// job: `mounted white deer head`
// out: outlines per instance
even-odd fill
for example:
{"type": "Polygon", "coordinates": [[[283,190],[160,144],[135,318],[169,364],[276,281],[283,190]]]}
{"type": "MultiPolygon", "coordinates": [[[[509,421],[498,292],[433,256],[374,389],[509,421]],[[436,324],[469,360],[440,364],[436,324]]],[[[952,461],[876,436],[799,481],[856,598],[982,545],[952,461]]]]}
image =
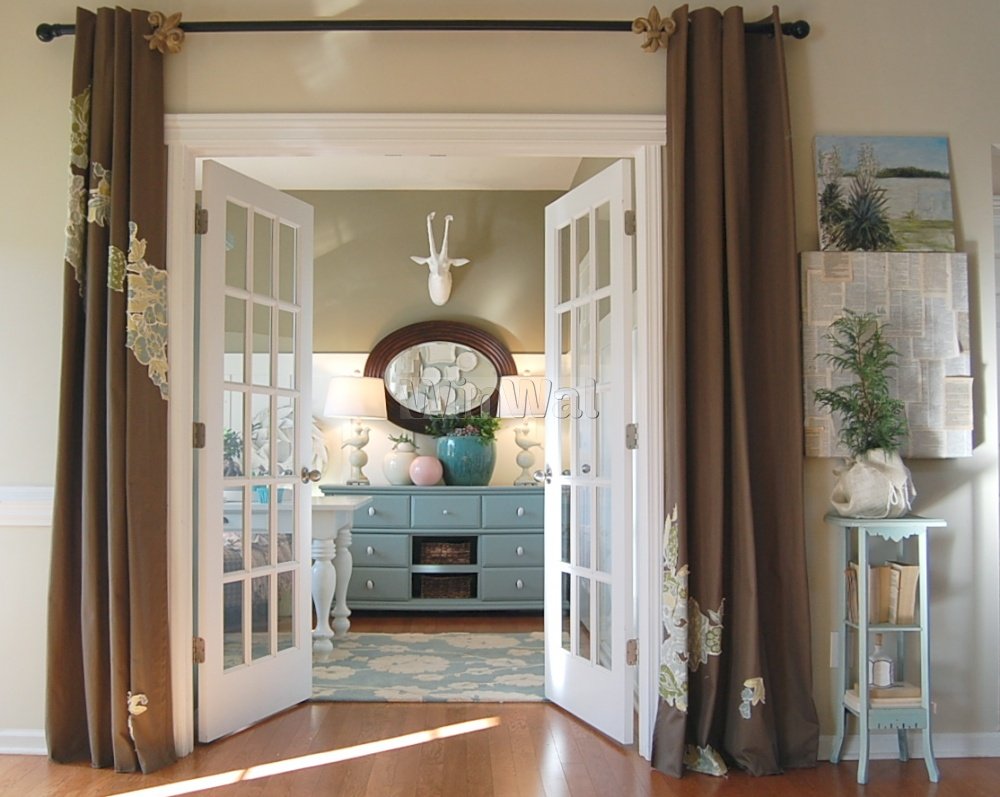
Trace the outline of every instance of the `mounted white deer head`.
{"type": "Polygon", "coordinates": [[[428,257],[410,256],[415,263],[429,266],[428,288],[431,300],[435,305],[443,305],[449,300],[452,284],[452,277],[450,271],[452,266],[459,267],[468,263],[469,259],[459,258],[449,258],[448,253],[448,242],[449,226],[454,217],[449,214],[445,218],[445,227],[441,247],[436,252],[432,223],[436,212],[432,212],[427,215],[427,226],[428,240],[430,252],[428,257]]]}

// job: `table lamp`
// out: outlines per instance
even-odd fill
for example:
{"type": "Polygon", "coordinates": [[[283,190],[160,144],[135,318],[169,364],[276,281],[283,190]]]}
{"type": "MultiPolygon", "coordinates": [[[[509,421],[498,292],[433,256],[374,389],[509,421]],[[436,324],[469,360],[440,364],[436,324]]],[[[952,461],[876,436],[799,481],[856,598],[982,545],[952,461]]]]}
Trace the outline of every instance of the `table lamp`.
{"type": "Polygon", "coordinates": [[[520,418],[524,422],[514,427],[515,443],[519,449],[515,462],[522,469],[514,482],[514,486],[538,486],[538,482],[531,473],[536,459],[532,448],[541,446],[541,442],[532,438],[533,426],[532,418],[544,417],[548,404],[550,389],[549,380],[539,376],[501,376],[498,414],[499,418],[520,418]]]}
{"type": "Polygon", "coordinates": [[[383,380],[376,377],[350,376],[335,376],[330,379],[324,411],[324,416],[330,418],[349,418],[352,422],[352,433],[342,444],[342,448],[349,446],[353,449],[348,457],[352,473],[346,484],[351,485],[369,485],[369,480],[362,470],[368,461],[368,456],[363,450],[369,441],[370,427],[364,426],[361,421],[367,419],[386,419],[385,393],[383,380]]]}

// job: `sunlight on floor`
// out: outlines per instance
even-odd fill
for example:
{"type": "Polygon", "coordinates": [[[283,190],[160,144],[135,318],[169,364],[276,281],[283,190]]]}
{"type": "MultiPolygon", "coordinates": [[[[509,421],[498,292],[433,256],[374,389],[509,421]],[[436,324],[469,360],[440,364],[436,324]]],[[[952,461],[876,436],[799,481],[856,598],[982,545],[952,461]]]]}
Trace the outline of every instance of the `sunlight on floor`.
{"type": "Polygon", "coordinates": [[[445,726],[345,748],[302,756],[164,785],[117,793],[134,797],[172,797],[257,779],[310,768],[417,745],[432,741],[487,729],[501,724],[499,717],[494,716],[445,726]]]}

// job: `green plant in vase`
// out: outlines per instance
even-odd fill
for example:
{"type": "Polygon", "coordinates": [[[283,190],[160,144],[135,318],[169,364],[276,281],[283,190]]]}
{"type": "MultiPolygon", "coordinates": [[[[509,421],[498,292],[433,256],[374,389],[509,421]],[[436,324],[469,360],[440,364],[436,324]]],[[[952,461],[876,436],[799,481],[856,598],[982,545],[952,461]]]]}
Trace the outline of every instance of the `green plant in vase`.
{"type": "Polygon", "coordinates": [[[831,501],[835,510],[841,515],[857,517],[898,517],[908,512],[915,494],[909,472],[897,452],[908,431],[904,403],[890,394],[889,372],[895,367],[897,352],[885,337],[883,324],[876,315],[848,310],[831,324],[825,337],[833,351],[817,355],[829,362],[836,372],[850,374],[855,380],[834,388],[821,388],[814,391],[815,403],[840,417],[839,440],[851,454],[844,467],[834,471],[838,478],[831,501]]]}
{"type": "Polygon", "coordinates": [[[500,425],[499,419],[487,414],[458,416],[433,416],[426,428],[427,433],[437,438],[437,457],[442,462],[445,484],[457,486],[484,486],[489,484],[495,466],[496,456],[496,433],[500,425]]]}

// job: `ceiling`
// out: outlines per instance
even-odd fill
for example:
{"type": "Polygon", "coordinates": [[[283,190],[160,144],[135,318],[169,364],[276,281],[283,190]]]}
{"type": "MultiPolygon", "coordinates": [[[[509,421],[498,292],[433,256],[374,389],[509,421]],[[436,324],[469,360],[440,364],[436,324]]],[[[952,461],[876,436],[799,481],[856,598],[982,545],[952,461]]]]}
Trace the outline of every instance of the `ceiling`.
{"type": "MultiPolygon", "coordinates": [[[[235,157],[214,159],[228,167],[280,190],[516,190],[520,191],[565,190],[570,188],[580,164],[581,158],[557,157],[519,157],[511,156],[489,157],[460,156],[366,155],[304,156],[302,157],[235,157]]],[[[201,165],[198,161],[197,186],[201,183],[201,165]]]]}

